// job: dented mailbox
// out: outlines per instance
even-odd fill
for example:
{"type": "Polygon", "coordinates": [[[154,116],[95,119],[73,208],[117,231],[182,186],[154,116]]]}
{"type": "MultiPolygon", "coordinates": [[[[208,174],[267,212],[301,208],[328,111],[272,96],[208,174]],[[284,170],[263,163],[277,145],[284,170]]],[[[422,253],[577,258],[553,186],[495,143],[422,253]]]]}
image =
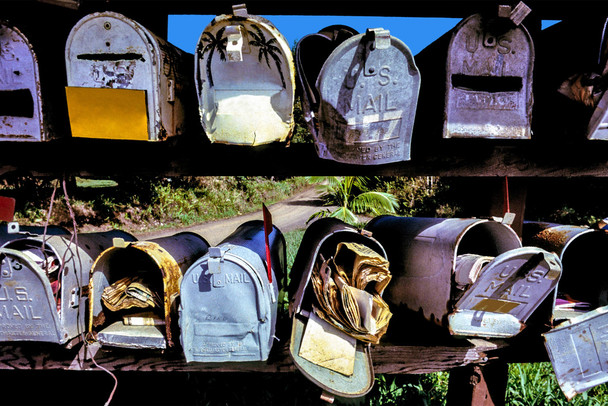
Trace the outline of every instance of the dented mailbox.
{"type": "Polygon", "coordinates": [[[382,246],[368,233],[363,232],[337,219],[331,218],[321,218],[312,223],[306,230],[295,258],[291,273],[291,282],[289,287],[290,313],[292,320],[292,327],[289,351],[295,365],[307,378],[326,391],[339,396],[348,397],[360,397],[369,392],[374,385],[374,372],[369,344],[356,339],[351,340],[338,332],[334,326],[317,317],[313,308],[317,306],[311,277],[315,268],[335,254],[339,243],[357,243],[385,258],[386,254],[382,246]],[[326,353],[327,358],[324,363],[311,361],[303,352],[303,345],[307,331],[318,326],[317,335],[321,335],[321,331],[332,336],[333,346],[317,345],[322,348],[343,346],[345,342],[351,342],[352,356],[349,372],[330,364],[326,361],[335,361],[336,356],[326,353]]]}
{"type": "Polygon", "coordinates": [[[189,122],[196,115],[192,71],[192,55],[182,51],[158,37],[136,22],[120,14],[112,12],[90,14],[82,18],[73,28],[66,43],[65,56],[68,84],[66,91],[72,137],[142,140],[158,141],[185,133],[189,122]]]}
{"type": "Polygon", "coordinates": [[[89,273],[95,257],[112,243],[112,239],[116,237],[133,240],[135,238],[126,232],[115,231],[79,234],[75,237],[64,235],[51,235],[44,239],[40,236],[24,237],[7,242],[0,250],[1,265],[0,278],[0,341],[40,341],[64,344],[85,332],[85,320],[89,273]]]}
{"type": "Polygon", "coordinates": [[[443,39],[438,40],[437,45],[428,47],[428,51],[421,52],[428,60],[422,62],[421,72],[428,81],[438,80],[430,73],[442,71],[437,66],[445,63],[445,86],[435,86],[433,90],[445,89],[444,95],[432,91],[434,100],[428,100],[429,104],[440,105],[434,101],[444,98],[442,114],[436,116],[443,124],[443,138],[531,139],[531,127],[533,100],[532,86],[534,59],[534,48],[531,36],[521,22],[530,10],[521,2],[517,7],[499,6],[497,13],[475,14],[461,21],[453,30],[446,51],[443,39]]]}
{"type": "Polygon", "coordinates": [[[262,221],[255,220],[244,223],[215,247],[211,247],[208,253],[193,264],[185,274],[181,286],[181,298],[179,322],[181,333],[181,342],[187,362],[260,361],[267,359],[275,338],[279,284],[285,274],[285,239],[277,227],[268,230],[268,247],[265,242],[265,229],[262,221]],[[270,253],[270,270],[266,261],[270,253]]]}
{"type": "Polygon", "coordinates": [[[419,73],[409,49],[402,41],[390,35],[389,31],[382,28],[369,29],[363,34],[359,34],[351,28],[344,26],[330,26],[315,34],[307,35],[300,40],[296,49],[297,72],[302,85],[304,114],[310,131],[313,136],[319,157],[345,163],[365,165],[380,164],[409,160],[411,139],[420,83],[419,73]]]}
{"type": "Polygon", "coordinates": [[[233,6],[233,14],[217,16],[202,32],[197,46],[195,64],[196,88],[202,125],[211,142],[253,146],[275,142],[285,142],[290,138],[294,124],[293,110],[294,106],[295,72],[291,50],[286,40],[273,24],[264,18],[248,14],[244,5],[233,6]]]}
{"type": "Polygon", "coordinates": [[[92,266],[90,284],[89,329],[101,344],[134,349],[142,348],[165,349],[174,345],[177,322],[177,306],[182,276],[191,264],[206,253],[209,247],[205,239],[195,233],[183,232],[174,235],[145,241],[127,242],[119,240],[112,246],[99,255],[92,266]]]}
{"type": "Polygon", "coordinates": [[[535,308],[555,289],[561,270],[559,259],[554,255],[539,249],[522,248],[519,238],[511,228],[503,224],[482,219],[415,218],[411,217],[379,216],[370,221],[366,227],[383,246],[387,253],[394,279],[387,289],[385,295],[387,302],[396,308],[405,308],[411,313],[419,313],[426,319],[438,325],[448,327],[452,334],[488,337],[508,337],[518,334],[524,327],[523,323],[535,308]]]}
{"type": "MultiPolygon", "coordinates": [[[[47,86],[41,83],[38,57],[28,38],[16,27],[0,20],[0,141],[47,141],[55,135],[50,121],[54,118],[50,112],[47,104],[51,101],[43,96],[43,89],[47,90],[47,86]]],[[[44,95],[49,96],[45,90],[44,95]]]]}

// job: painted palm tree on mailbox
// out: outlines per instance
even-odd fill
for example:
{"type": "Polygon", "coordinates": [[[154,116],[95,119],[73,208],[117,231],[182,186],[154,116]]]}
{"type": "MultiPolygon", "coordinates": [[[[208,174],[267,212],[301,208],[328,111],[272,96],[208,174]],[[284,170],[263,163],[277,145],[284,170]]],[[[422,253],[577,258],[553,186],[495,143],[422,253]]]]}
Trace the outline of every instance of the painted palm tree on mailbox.
{"type": "Polygon", "coordinates": [[[261,29],[258,26],[252,25],[253,31],[248,30],[249,35],[254,38],[248,42],[252,46],[259,47],[258,60],[260,62],[264,59],[268,67],[271,68],[269,57],[273,59],[279,73],[283,88],[287,88],[281,67],[281,50],[277,45],[277,38],[272,38],[267,41],[261,29]]]}
{"type": "Polygon", "coordinates": [[[200,46],[196,53],[200,55],[199,59],[203,58],[205,54],[209,53],[209,56],[206,62],[206,75],[209,81],[210,87],[214,85],[211,67],[213,56],[216,50],[217,50],[221,61],[226,61],[226,57],[227,37],[223,37],[224,33],[226,27],[222,27],[217,32],[216,37],[211,33],[206,31],[203,33],[203,37],[201,43],[205,43],[201,51],[200,46]]]}

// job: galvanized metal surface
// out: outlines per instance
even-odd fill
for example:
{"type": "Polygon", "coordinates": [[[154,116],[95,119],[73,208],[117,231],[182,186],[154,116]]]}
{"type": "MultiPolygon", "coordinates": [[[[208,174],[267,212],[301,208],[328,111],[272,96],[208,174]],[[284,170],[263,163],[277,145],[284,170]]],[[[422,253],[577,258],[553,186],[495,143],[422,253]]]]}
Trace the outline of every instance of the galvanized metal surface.
{"type": "Polygon", "coordinates": [[[455,311],[448,318],[450,332],[455,335],[490,337],[511,337],[517,335],[525,326],[526,321],[534,311],[556,288],[562,271],[561,262],[557,255],[535,247],[524,247],[510,250],[501,254],[484,267],[479,278],[464,294],[455,306],[455,311]]]}
{"type": "Polygon", "coordinates": [[[180,286],[183,274],[193,263],[207,252],[209,245],[204,238],[194,233],[182,232],[171,236],[145,241],[137,241],[126,244],[120,241],[116,242],[114,247],[109,248],[97,257],[91,269],[89,308],[89,332],[96,331],[98,340],[103,344],[131,348],[165,348],[174,346],[173,330],[176,326],[176,301],[180,293],[180,286]],[[122,320],[107,327],[117,316],[102,306],[101,294],[106,287],[124,276],[140,275],[152,288],[161,286],[163,307],[160,311],[164,320],[163,339],[159,340],[157,336],[158,327],[146,328],[139,326],[121,326],[122,320]],[[151,337],[145,333],[152,333],[151,337]]]}
{"type": "Polygon", "coordinates": [[[42,99],[38,61],[36,53],[26,37],[15,27],[0,21],[0,141],[46,141],[49,137],[47,124],[43,120],[42,99]]]}
{"type": "Polygon", "coordinates": [[[68,235],[50,235],[43,241],[42,237],[30,237],[13,240],[5,244],[0,250],[2,261],[0,276],[1,307],[0,326],[0,341],[45,341],[63,344],[85,332],[85,311],[90,269],[96,254],[102,249],[110,245],[113,236],[119,235],[125,238],[135,238],[126,233],[111,230],[111,232],[77,234],[78,243],[68,235]],[[52,258],[60,268],[55,276],[57,281],[52,284],[44,264],[47,258],[52,258]]]}
{"type": "Polygon", "coordinates": [[[295,71],[293,59],[289,44],[272,23],[262,17],[251,15],[241,8],[235,11],[235,15],[222,15],[215,17],[202,33],[197,46],[195,62],[196,89],[202,126],[210,140],[214,142],[243,145],[257,145],[275,142],[284,142],[290,138],[294,123],[293,112],[295,84],[295,71]]]}
{"type": "MultiPolygon", "coordinates": [[[[147,128],[149,140],[154,141],[185,133],[193,91],[192,76],[192,55],[182,51],[158,37],[137,22],[115,12],[91,13],[82,18],[73,28],[66,42],[65,57],[68,86],[75,87],[144,90],[146,94],[146,101],[148,120],[147,128]]],[[[128,134],[108,134],[112,138],[128,138],[128,134]]],[[[103,115],[103,106],[100,106],[96,114],[103,115]]],[[[100,136],[103,129],[99,129],[100,136]]]]}
{"type": "Polygon", "coordinates": [[[345,163],[364,164],[381,164],[409,160],[411,138],[420,84],[419,73],[408,47],[400,40],[390,35],[389,31],[379,28],[352,37],[341,43],[331,54],[323,65],[316,82],[319,95],[319,110],[309,113],[316,115],[320,126],[315,140],[319,157],[345,163]]]}
{"type": "Polygon", "coordinates": [[[447,315],[451,313],[455,304],[452,280],[457,254],[476,254],[490,256],[497,256],[508,251],[522,246],[516,233],[509,227],[497,222],[481,219],[416,218],[410,217],[380,216],[373,219],[364,228],[371,232],[384,248],[391,266],[392,280],[385,291],[384,298],[393,309],[402,305],[414,312],[423,314],[424,318],[442,326],[447,326],[447,315]]]}
{"type": "Polygon", "coordinates": [[[449,45],[446,70],[445,120],[443,134],[444,138],[463,137],[471,138],[512,139],[527,139],[531,137],[531,124],[533,100],[532,91],[532,84],[534,60],[534,46],[530,35],[523,25],[515,26],[510,20],[476,14],[465,19],[456,26],[449,45]]]}
{"type": "Polygon", "coordinates": [[[565,396],[570,400],[577,394],[608,381],[608,307],[602,307],[578,317],[568,320],[543,335],[546,348],[559,384],[565,396]]]}
{"type": "MultiPolygon", "coordinates": [[[[235,232],[216,247],[211,247],[208,253],[193,264],[185,274],[181,286],[181,299],[179,311],[180,338],[186,360],[188,362],[262,361],[267,359],[275,340],[279,285],[274,271],[285,264],[279,262],[273,263],[271,271],[272,283],[268,278],[268,270],[264,260],[265,254],[256,253],[256,248],[264,244],[264,231],[263,222],[253,221],[242,224],[235,232]]],[[[275,257],[278,249],[284,252],[285,245],[282,233],[275,227],[269,235],[269,243],[275,257]]]]}
{"type": "Polygon", "coordinates": [[[337,244],[341,242],[355,242],[367,246],[386,258],[386,254],[382,246],[371,236],[367,233],[362,233],[354,227],[334,218],[320,218],[308,226],[303,237],[291,270],[291,283],[289,288],[290,312],[292,319],[292,330],[289,349],[292,358],[296,366],[307,378],[320,387],[333,394],[346,397],[357,397],[365,395],[372,389],[374,382],[374,374],[369,345],[358,342],[356,348],[356,354],[353,375],[347,376],[316,365],[300,356],[299,351],[309,314],[312,310],[314,294],[310,281],[310,277],[314,266],[321,256],[328,258],[335,254],[337,244]]]}

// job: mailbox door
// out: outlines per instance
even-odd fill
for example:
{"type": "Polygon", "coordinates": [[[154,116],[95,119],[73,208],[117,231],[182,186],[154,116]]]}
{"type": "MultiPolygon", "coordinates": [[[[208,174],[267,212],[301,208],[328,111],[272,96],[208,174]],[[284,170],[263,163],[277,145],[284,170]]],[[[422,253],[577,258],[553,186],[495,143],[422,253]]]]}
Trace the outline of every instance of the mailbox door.
{"type": "Polygon", "coordinates": [[[476,14],[465,19],[456,27],[449,45],[447,63],[447,85],[445,109],[444,138],[461,137],[471,138],[522,139],[530,138],[531,134],[530,128],[533,102],[532,93],[532,75],[534,60],[534,50],[531,38],[527,30],[522,25],[516,26],[476,14]]]}
{"type": "MultiPolygon", "coordinates": [[[[82,19],[73,27],[66,44],[66,60],[67,82],[69,87],[86,88],[125,89],[122,92],[110,93],[108,101],[105,106],[98,106],[95,112],[91,107],[83,119],[95,123],[105,123],[115,121],[117,116],[126,119],[122,111],[113,111],[112,106],[126,104],[137,110],[128,113],[147,117],[147,130],[150,140],[160,139],[159,130],[162,125],[159,106],[160,100],[159,91],[162,85],[159,81],[159,66],[158,47],[155,40],[137,23],[117,13],[107,12],[90,14],[82,19]],[[138,90],[146,92],[141,102],[136,98],[137,103],[130,101],[131,93],[125,90],[138,90]]],[[[104,135],[102,126],[89,125],[98,128],[90,135],[81,135],[113,138],[129,136],[114,132],[104,135]]],[[[94,106],[97,98],[101,97],[99,91],[91,90],[78,100],[80,104],[87,100],[94,106]]],[[[75,119],[73,110],[76,106],[71,101],[68,92],[68,104],[71,122],[75,119]]],[[[139,139],[145,136],[140,134],[139,139]]]]}
{"type": "Polygon", "coordinates": [[[256,145],[286,141],[294,127],[293,110],[295,83],[295,71],[292,54],[289,45],[277,29],[269,22],[261,17],[249,15],[245,17],[228,15],[222,15],[215,18],[204,30],[199,40],[195,58],[196,87],[197,91],[202,125],[211,142],[245,145],[256,145]]]}
{"type": "Polygon", "coordinates": [[[195,263],[186,273],[181,285],[180,323],[182,344],[187,362],[261,361],[267,359],[272,344],[275,328],[278,291],[276,281],[270,284],[264,274],[265,266],[258,254],[246,248],[228,244],[223,244],[218,247],[211,248],[208,254],[195,263]]]}
{"type": "Polygon", "coordinates": [[[63,343],[67,341],[67,334],[62,327],[60,316],[49,280],[45,273],[38,264],[20,251],[7,248],[1,248],[0,253],[1,264],[0,269],[0,341],[37,341],[63,343]]]}
{"type": "Polygon", "coordinates": [[[546,348],[558,382],[565,396],[570,400],[578,393],[582,393],[593,387],[608,381],[608,307],[602,307],[585,314],[569,320],[561,324],[543,335],[546,348]]]}
{"type": "Polygon", "coordinates": [[[510,337],[519,333],[525,326],[525,322],[534,311],[557,286],[561,272],[561,262],[556,255],[535,247],[524,247],[505,252],[486,265],[477,281],[469,288],[455,306],[455,312],[448,317],[450,332],[455,335],[462,335],[488,337],[510,337]]]}
{"type": "Polygon", "coordinates": [[[17,28],[0,23],[0,140],[23,141],[45,141],[47,137],[44,130],[38,61],[33,49],[29,42],[17,28]]]}
{"type": "Polygon", "coordinates": [[[403,42],[392,36],[386,30],[378,29],[351,37],[335,49],[325,63],[317,80],[317,88],[320,94],[319,123],[317,150],[320,157],[353,164],[382,164],[410,159],[410,145],[420,83],[419,73],[409,49],[403,42]]]}

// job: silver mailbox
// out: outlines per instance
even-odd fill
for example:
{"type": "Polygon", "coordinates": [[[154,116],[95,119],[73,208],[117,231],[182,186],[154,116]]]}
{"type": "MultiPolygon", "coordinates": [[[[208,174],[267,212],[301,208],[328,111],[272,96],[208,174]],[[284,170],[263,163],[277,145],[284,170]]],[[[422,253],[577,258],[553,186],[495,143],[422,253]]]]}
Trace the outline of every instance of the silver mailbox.
{"type": "Polygon", "coordinates": [[[271,267],[268,268],[264,225],[262,221],[254,220],[243,224],[189,268],[181,284],[181,302],[179,312],[179,323],[181,331],[181,340],[186,362],[262,361],[267,359],[274,342],[277,317],[279,282],[285,273],[285,240],[279,229],[275,227],[269,230],[268,239],[271,267]]]}
{"type": "Polygon", "coordinates": [[[502,17],[498,15],[489,15],[475,14],[463,20],[454,28],[448,49],[446,65],[446,87],[443,138],[454,138],[527,139],[531,137],[531,126],[533,99],[532,87],[534,60],[534,48],[531,36],[519,19],[515,21],[511,18],[502,17]]]}
{"type": "Polygon", "coordinates": [[[293,110],[294,106],[295,72],[291,50],[285,38],[271,22],[262,17],[248,14],[244,5],[233,6],[233,14],[216,16],[202,33],[197,46],[195,62],[196,87],[202,126],[211,142],[253,146],[275,142],[285,142],[290,138],[294,124],[293,110]]]}
{"type": "Polygon", "coordinates": [[[49,235],[45,240],[40,236],[24,237],[7,242],[0,250],[1,265],[0,270],[0,341],[40,341],[64,344],[84,333],[89,273],[95,257],[112,243],[112,238],[117,237],[134,240],[130,234],[118,231],[78,234],[76,238],[66,235],[49,235]]]}
{"type": "Polygon", "coordinates": [[[346,163],[365,165],[381,164],[409,160],[411,139],[420,83],[419,73],[409,49],[402,41],[390,35],[389,31],[382,28],[369,29],[363,34],[358,34],[353,29],[343,26],[330,26],[316,34],[307,35],[299,41],[296,50],[297,69],[302,85],[305,114],[309,129],[313,136],[319,157],[346,163]]]}
{"type": "Polygon", "coordinates": [[[192,55],[182,51],[152,33],[140,24],[114,11],[90,14],[82,18],[72,29],[66,43],[65,58],[68,86],[66,90],[72,137],[144,140],[157,141],[185,133],[189,122],[196,115],[192,67],[192,55]]]}
{"type": "Polygon", "coordinates": [[[114,244],[99,255],[92,266],[90,282],[89,330],[101,345],[138,349],[144,348],[161,349],[173,347],[177,333],[177,306],[182,278],[188,267],[207,252],[209,245],[199,234],[188,232],[181,232],[174,235],[143,241],[126,242],[118,239],[114,244]]]}
{"type": "Polygon", "coordinates": [[[38,57],[33,47],[26,36],[16,27],[0,20],[0,141],[48,141],[53,135],[49,119],[48,107],[46,103],[50,100],[43,100],[43,96],[38,57]]]}
{"type": "Polygon", "coordinates": [[[410,320],[421,316],[437,325],[447,327],[452,334],[491,337],[507,337],[516,335],[525,327],[524,322],[532,312],[555,288],[561,272],[561,265],[557,257],[541,249],[522,247],[517,234],[508,226],[493,221],[481,219],[418,218],[411,217],[381,216],[370,221],[366,227],[383,246],[387,253],[394,279],[385,291],[385,298],[391,306],[407,310],[410,320]]]}

